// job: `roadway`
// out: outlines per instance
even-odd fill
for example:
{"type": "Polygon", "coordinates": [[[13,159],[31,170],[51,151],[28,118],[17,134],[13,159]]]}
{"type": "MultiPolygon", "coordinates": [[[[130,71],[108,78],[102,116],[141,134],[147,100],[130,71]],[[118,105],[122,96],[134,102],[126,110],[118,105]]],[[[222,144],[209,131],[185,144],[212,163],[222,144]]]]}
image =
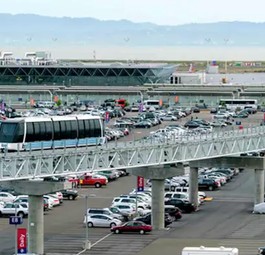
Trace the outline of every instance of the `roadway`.
{"type": "MultiPolygon", "coordinates": [[[[133,234],[109,235],[109,229],[89,229],[89,238],[93,246],[89,252],[83,254],[98,255],[112,255],[116,254],[127,255],[140,254],[138,255],[180,254],[181,249],[186,246],[194,246],[198,245],[213,246],[218,246],[222,245],[226,246],[239,247],[241,255],[252,255],[256,254],[256,248],[264,244],[265,227],[264,226],[264,215],[255,215],[251,213],[253,207],[254,179],[253,174],[249,170],[245,170],[229,183],[220,190],[206,193],[214,198],[212,202],[208,202],[202,206],[198,212],[191,214],[184,214],[181,220],[172,224],[169,230],[155,232],[141,237],[137,234],[133,234]],[[96,242],[105,237],[101,242],[96,242]]],[[[85,195],[90,195],[94,193],[95,197],[90,197],[88,201],[90,207],[105,207],[110,206],[113,197],[131,191],[136,182],[136,178],[132,176],[128,176],[111,183],[105,188],[99,189],[92,188],[80,189],[80,197],[75,201],[64,201],[63,205],[53,209],[45,215],[45,252],[48,254],[76,254],[82,250],[82,245],[85,235],[85,228],[82,224],[85,210],[85,195]]],[[[13,254],[14,248],[14,227],[8,225],[8,218],[0,218],[0,254],[6,255],[13,254]]],[[[28,220],[25,220],[23,226],[26,226],[28,220]]]]}

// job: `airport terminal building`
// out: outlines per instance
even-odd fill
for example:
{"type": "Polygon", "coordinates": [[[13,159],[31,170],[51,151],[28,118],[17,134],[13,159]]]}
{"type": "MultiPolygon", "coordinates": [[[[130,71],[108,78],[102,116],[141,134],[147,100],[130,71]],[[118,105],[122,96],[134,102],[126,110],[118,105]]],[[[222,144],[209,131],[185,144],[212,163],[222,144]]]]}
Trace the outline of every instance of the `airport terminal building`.
{"type": "Polygon", "coordinates": [[[14,59],[11,52],[3,52],[0,57],[0,85],[47,85],[64,86],[68,87],[73,86],[134,86],[146,84],[151,84],[168,82],[171,75],[176,69],[177,66],[165,64],[149,64],[127,63],[108,63],[110,64],[94,62],[90,63],[76,62],[71,63],[61,62],[51,59],[49,57],[46,52],[29,52],[25,53],[25,57],[21,59],[14,59]]]}

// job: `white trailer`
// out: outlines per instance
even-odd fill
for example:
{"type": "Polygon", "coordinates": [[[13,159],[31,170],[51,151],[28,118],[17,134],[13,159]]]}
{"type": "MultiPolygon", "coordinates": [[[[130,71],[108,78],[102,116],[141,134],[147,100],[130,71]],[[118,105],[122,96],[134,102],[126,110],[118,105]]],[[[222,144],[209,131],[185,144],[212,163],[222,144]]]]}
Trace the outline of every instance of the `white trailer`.
{"type": "Polygon", "coordinates": [[[237,248],[227,248],[220,246],[222,247],[206,247],[202,246],[200,247],[185,247],[182,251],[182,255],[239,255],[239,252],[237,248]]]}

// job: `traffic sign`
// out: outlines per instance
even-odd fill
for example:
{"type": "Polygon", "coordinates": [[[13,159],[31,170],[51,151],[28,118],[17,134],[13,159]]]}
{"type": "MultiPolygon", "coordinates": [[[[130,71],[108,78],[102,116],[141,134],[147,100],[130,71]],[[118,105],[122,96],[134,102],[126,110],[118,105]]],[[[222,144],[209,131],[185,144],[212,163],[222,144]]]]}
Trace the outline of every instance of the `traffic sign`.
{"type": "Polygon", "coordinates": [[[12,225],[19,225],[23,223],[23,221],[22,217],[18,216],[10,216],[9,219],[9,224],[12,225]]]}
{"type": "Polygon", "coordinates": [[[144,177],[138,176],[137,177],[137,191],[139,192],[143,192],[144,190],[144,177]]]}
{"type": "Polygon", "coordinates": [[[25,228],[18,228],[17,231],[17,248],[18,250],[17,249],[18,254],[27,254],[27,229],[25,228]]]}

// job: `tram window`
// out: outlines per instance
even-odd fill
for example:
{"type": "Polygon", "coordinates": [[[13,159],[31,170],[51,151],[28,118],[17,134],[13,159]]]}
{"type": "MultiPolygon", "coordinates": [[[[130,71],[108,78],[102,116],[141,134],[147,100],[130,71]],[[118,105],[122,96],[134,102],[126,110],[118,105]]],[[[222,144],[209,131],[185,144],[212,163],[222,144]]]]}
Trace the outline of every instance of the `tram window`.
{"type": "Polygon", "coordinates": [[[17,124],[17,127],[15,133],[13,142],[16,143],[21,143],[23,142],[24,134],[24,123],[21,123],[17,124]]]}
{"type": "Polygon", "coordinates": [[[40,141],[41,139],[40,124],[39,126],[40,123],[39,122],[35,122],[34,124],[33,122],[34,132],[34,136],[33,134],[34,138],[34,141],[40,141]]]}
{"type": "Polygon", "coordinates": [[[46,127],[45,122],[39,122],[40,133],[39,140],[41,141],[45,141],[46,139],[46,127]]]}
{"type": "Polygon", "coordinates": [[[94,120],[95,128],[95,137],[100,137],[101,135],[101,128],[99,120],[94,120]]]}
{"type": "Polygon", "coordinates": [[[31,142],[35,140],[34,137],[34,130],[33,123],[31,122],[26,123],[27,126],[26,127],[26,140],[24,141],[28,142],[31,142]]]}
{"type": "Polygon", "coordinates": [[[91,129],[90,124],[89,120],[84,120],[85,130],[85,137],[91,137],[91,132],[90,127],[91,129]]]}
{"type": "Polygon", "coordinates": [[[77,137],[77,132],[78,128],[77,127],[77,122],[78,121],[74,120],[69,121],[71,122],[71,137],[72,139],[76,139],[77,137]]]}
{"type": "Polygon", "coordinates": [[[61,133],[60,128],[59,121],[55,121],[53,122],[54,132],[54,140],[60,140],[61,138],[61,133]]]}
{"type": "Polygon", "coordinates": [[[48,141],[52,140],[52,123],[50,122],[44,122],[46,127],[46,131],[45,140],[48,141]]]}
{"type": "Polygon", "coordinates": [[[80,139],[85,138],[85,130],[84,121],[82,120],[78,120],[78,138],[80,139]]]}
{"type": "Polygon", "coordinates": [[[66,121],[59,121],[60,125],[61,137],[60,139],[68,139],[68,135],[67,130],[66,121]]]}
{"type": "Polygon", "coordinates": [[[95,137],[96,136],[95,127],[94,120],[89,120],[90,131],[89,135],[90,133],[90,137],[95,137]]]}
{"type": "Polygon", "coordinates": [[[66,131],[66,139],[72,139],[71,134],[72,129],[71,126],[71,121],[65,121],[66,131]]]}

